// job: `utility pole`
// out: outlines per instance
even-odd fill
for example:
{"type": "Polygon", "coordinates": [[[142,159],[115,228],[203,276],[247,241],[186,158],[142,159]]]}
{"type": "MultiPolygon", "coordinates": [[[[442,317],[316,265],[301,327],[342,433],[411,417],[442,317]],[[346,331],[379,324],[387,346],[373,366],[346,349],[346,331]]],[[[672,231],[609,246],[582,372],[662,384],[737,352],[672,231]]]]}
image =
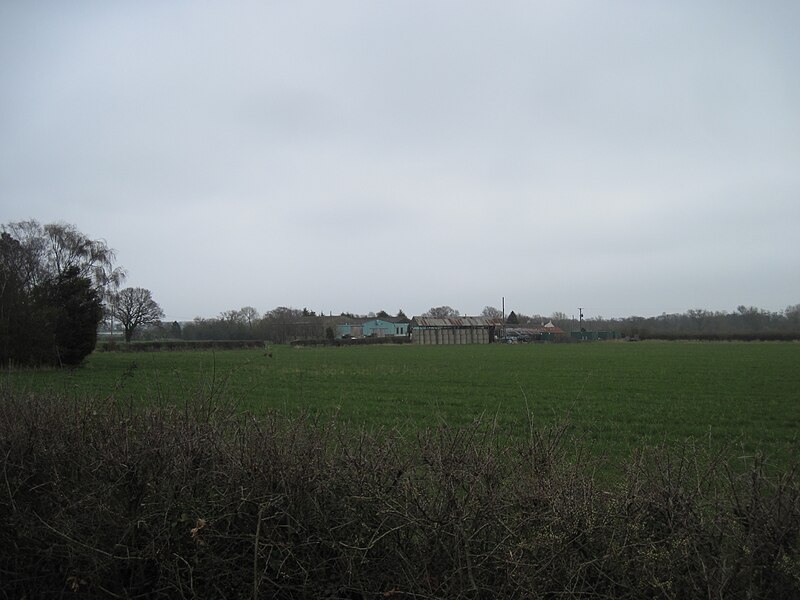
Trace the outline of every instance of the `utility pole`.
{"type": "Polygon", "coordinates": [[[506,328],[505,307],[505,299],[503,295],[501,302],[502,310],[502,337],[506,337],[506,328]]]}
{"type": "Polygon", "coordinates": [[[579,329],[582,333],[583,329],[582,325],[583,313],[583,307],[579,307],[579,329]]]}

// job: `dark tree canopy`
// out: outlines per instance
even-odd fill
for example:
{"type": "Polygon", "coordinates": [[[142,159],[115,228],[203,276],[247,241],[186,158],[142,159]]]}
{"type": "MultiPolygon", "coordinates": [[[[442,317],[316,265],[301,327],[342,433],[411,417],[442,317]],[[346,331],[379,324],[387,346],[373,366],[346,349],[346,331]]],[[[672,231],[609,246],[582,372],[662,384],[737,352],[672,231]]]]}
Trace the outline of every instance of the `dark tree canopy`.
{"type": "Polygon", "coordinates": [[[98,292],[87,277],[81,276],[77,267],[69,266],[54,283],[47,286],[49,312],[52,320],[50,327],[53,331],[56,359],[59,364],[71,366],[80,364],[95,348],[97,337],[97,328],[103,317],[102,303],[98,292]]]}

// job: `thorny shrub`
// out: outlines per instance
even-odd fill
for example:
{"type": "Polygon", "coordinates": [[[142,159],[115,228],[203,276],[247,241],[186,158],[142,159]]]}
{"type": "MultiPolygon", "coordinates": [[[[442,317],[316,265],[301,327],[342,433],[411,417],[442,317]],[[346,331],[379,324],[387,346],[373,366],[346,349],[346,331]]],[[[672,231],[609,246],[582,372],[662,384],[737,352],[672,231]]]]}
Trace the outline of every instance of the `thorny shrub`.
{"type": "Polygon", "coordinates": [[[527,440],[510,443],[490,422],[453,430],[445,426],[419,433],[412,439],[390,431],[366,432],[332,419],[246,416],[212,398],[185,405],[142,408],[113,399],[80,401],[0,390],[0,596],[7,598],[339,598],[800,598],[800,487],[796,470],[769,476],[763,460],[753,459],[747,469],[731,467],[691,446],[653,450],[633,456],[620,479],[600,485],[593,475],[593,464],[568,435],[568,428],[531,429],[527,440]]]}

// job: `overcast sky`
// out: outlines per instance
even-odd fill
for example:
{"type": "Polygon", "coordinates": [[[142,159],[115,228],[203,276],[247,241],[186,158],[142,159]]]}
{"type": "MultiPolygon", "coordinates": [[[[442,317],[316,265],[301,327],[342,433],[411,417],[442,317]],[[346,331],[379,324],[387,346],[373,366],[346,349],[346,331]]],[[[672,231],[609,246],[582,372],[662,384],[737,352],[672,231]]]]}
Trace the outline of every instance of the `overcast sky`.
{"type": "Polygon", "coordinates": [[[555,311],[592,316],[656,315],[696,308],[732,311],[740,303],[777,311],[800,301],[800,2],[702,1],[386,1],[120,2],[0,2],[0,223],[33,218],[43,223],[65,221],[112,246],[129,274],[127,285],[149,288],[170,319],[209,317],[250,304],[262,312],[281,305],[327,312],[421,311],[447,304],[466,314],[478,314],[486,304],[545,316],[555,311]]]}

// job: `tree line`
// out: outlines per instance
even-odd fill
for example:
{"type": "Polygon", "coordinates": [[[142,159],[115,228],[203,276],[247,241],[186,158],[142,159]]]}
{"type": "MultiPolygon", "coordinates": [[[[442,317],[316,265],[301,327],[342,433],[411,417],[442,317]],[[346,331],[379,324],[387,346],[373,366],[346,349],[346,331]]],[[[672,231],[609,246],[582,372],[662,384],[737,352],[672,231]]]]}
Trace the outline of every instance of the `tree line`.
{"type": "MultiPolygon", "coordinates": [[[[508,326],[535,327],[551,322],[568,332],[582,329],[590,331],[617,331],[629,337],[672,339],[741,339],[757,338],[792,339],[800,337],[800,304],[787,307],[784,311],[772,312],[753,307],[740,306],[732,312],[693,309],[681,314],[664,314],[653,317],[636,316],[608,319],[601,316],[579,319],[571,318],[563,312],[556,312],[549,315],[527,314],[512,310],[505,314],[496,307],[486,306],[480,314],[484,317],[503,320],[508,326]]],[[[247,306],[240,309],[224,311],[216,318],[197,318],[181,327],[177,322],[154,333],[158,337],[176,337],[175,331],[185,340],[268,340],[275,343],[285,343],[299,339],[320,339],[334,336],[336,324],[344,318],[356,319],[392,317],[384,310],[361,315],[345,312],[337,316],[327,316],[309,310],[281,306],[261,314],[253,307],[247,306]]],[[[439,318],[458,318],[462,313],[449,305],[431,307],[420,316],[439,318]]],[[[408,318],[401,309],[396,317],[408,318]]]]}
{"type": "MultiPolygon", "coordinates": [[[[301,339],[332,339],[335,335],[336,325],[343,320],[367,318],[390,318],[389,314],[383,310],[362,316],[351,313],[342,313],[337,316],[324,315],[312,310],[280,306],[261,314],[251,306],[246,306],[236,310],[223,311],[217,318],[205,318],[197,317],[191,322],[184,324],[181,329],[182,338],[186,340],[267,340],[273,343],[281,344],[301,339]]],[[[396,315],[400,318],[407,318],[401,309],[396,315]]]]}
{"type": "Polygon", "coordinates": [[[254,307],[246,306],[240,309],[225,311],[215,318],[205,318],[197,317],[191,322],[182,325],[182,338],[186,340],[268,340],[277,344],[287,343],[295,339],[320,339],[325,337],[325,321],[313,311],[280,306],[261,315],[254,307]]]}
{"type": "Polygon", "coordinates": [[[638,336],[642,338],[679,339],[747,339],[751,338],[772,339],[797,339],[800,335],[800,304],[794,304],[781,311],[770,311],[751,306],[740,305],[733,312],[692,309],[682,313],[664,314],[652,317],[633,316],[619,319],[605,319],[599,317],[583,321],[586,328],[598,330],[617,330],[628,336],[638,336]]]}
{"type": "MultiPolygon", "coordinates": [[[[528,315],[513,310],[505,316],[505,322],[510,325],[529,326],[538,326],[550,321],[566,331],[577,331],[581,328],[588,331],[618,331],[625,336],[631,337],[671,339],[718,339],[756,337],[782,339],[794,339],[800,336],[800,304],[794,304],[781,311],[770,311],[751,306],[740,305],[733,311],[713,311],[702,309],[691,309],[683,313],[665,313],[653,317],[632,316],[620,318],[589,317],[581,320],[569,316],[562,312],[555,312],[548,316],[536,314],[528,315]]],[[[486,306],[481,315],[496,318],[504,314],[495,307],[486,306]]]]}
{"type": "Polygon", "coordinates": [[[92,240],[73,225],[64,223],[40,224],[34,220],[10,223],[0,226],[0,365],[44,365],[73,366],[79,364],[96,346],[98,325],[105,319],[119,321],[125,332],[126,340],[130,340],[137,328],[160,319],[163,313],[148,291],[141,288],[119,289],[127,274],[123,268],[115,265],[116,253],[104,240],[92,240]]]}

